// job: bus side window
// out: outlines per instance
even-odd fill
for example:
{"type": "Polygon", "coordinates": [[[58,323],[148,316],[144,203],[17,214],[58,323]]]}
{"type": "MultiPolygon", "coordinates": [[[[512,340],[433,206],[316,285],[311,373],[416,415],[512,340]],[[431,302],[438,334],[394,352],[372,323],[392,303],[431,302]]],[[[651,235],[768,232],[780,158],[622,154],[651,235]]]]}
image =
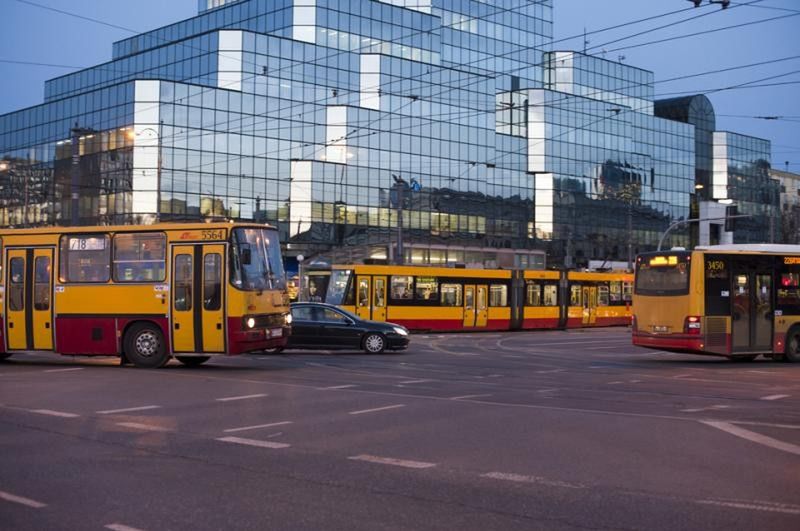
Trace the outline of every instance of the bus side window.
{"type": "Polygon", "coordinates": [[[9,310],[14,311],[19,311],[24,310],[24,259],[20,257],[15,257],[10,260],[9,291],[8,296],[9,306],[9,310]]]}
{"type": "Polygon", "coordinates": [[[175,311],[190,311],[192,308],[192,281],[193,277],[192,264],[192,255],[186,254],[181,254],[175,257],[174,293],[175,303],[175,311]]]}

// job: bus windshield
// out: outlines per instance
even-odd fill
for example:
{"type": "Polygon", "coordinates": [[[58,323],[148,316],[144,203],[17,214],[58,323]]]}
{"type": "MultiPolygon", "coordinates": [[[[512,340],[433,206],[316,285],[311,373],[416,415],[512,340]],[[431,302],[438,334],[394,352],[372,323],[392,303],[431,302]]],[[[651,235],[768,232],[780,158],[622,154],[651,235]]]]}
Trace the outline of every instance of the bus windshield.
{"type": "Polygon", "coordinates": [[[270,229],[248,228],[238,228],[233,231],[233,244],[231,258],[231,276],[232,282],[237,288],[247,291],[259,291],[267,289],[284,289],[286,285],[286,277],[283,267],[277,231],[270,229]]]}
{"type": "Polygon", "coordinates": [[[647,255],[640,257],[637,261],[637,267],[635,279],[635,291],[637,295],[684,295],[689,293],[690,260],[688,255],[670,254],[662,254],[660,255],[647,255]]]}

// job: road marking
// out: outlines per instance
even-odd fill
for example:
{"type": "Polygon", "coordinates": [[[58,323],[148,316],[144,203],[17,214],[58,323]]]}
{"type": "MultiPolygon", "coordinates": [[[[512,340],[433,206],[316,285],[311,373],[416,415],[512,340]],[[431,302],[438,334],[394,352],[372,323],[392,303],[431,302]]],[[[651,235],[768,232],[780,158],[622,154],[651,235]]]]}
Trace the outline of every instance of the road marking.
{"type": "Polygon", "coordinates": [[[558,373],[563,372],[566,370],[564,369],[550,369],[552,370],[548,370],[536,371],[537,374],[543,374],[558,373]]]}
{"type": "Polygon", "coordinates": [[[68,372],[84,370],[84,368],[67,368],[65,369],[56,369],[46,370],[42,372],[49,373],[68,372]]]}
{"type": "Polygon", "coordinates": [[[48,506],[45,504],[28,498],[17,496],[0,490],[0,499],[34,508],[42,508],[48,506]]]}
{"type": "Polygon", "coordinates": [[[687,412],[691,413],[698,412],[713,410],[718,410],[727,409],[731,407],[727,405],[713,405],[706,407],[698,408],[684,409],[680,410],[683,412],[687,412]]]}
{"type": "Polygon", "coordinates": [[[418,379],[416,380],[410,380],[398,382],[400,384],[412,384],[430,382],[434,380],[426,379],[418,379]]]}
{"type": "Polygon", "coordinates": [[[348,457],[349,460],[363,461],[372,463],[389,465],[415,469],[423,469],[435,467],[435,463],[389,458],[363,454],[361,455],[348,457]]]}
{"type": "Polygon", "coordinates": [[[800,506],[767,502],[740,502],[716,500],[699,500],[695,503],[706,505],[712,505],[742,509],[782,513],[787,514],[800,515],[800,506]]]}
{"type": "Polygon", "coordinates": [[[617,349],[621,347],[617,346],[604,346],[602,347],[589,347],[585,349],[588,350],[600,350],[613,349],[617,349]]]}
{"type": "Polygon", "coordinates": [[[256,440],[236,437],[222,437],[215,440],[232,443],[257,447],[275,449],[281,449],[290,447],[290,444],[280,443],[269,441],[256,440]]]}
{"type": "Polygon", "coordinates": [[[349,384],[347,385],[343,385],[327,387],[321,388],[323,389],[332,390],[345,389],[357,387],[357,385],[353,384],[349,384]]]}
{"type": "Polygon", "coordinates": [[[170,429],[163,427],[155,425],[141,423],[131,422],[122,422],[117,424],[118,426],[147,431],[166,432],[171,431],[170,429]]]}
{"type": "Polygon", "coordinates": [[[66,418],[75,418],[81,415],[70,413],[57,411],[44,409],[39,409],[37,410],[31,410],[31,412],[39,414],[52,416],[66,418]]]}
{"type": "Polygon", "coordinates": [[[800,446],[785,442],[744,429],[727,422],[717,421],[701,421],[702,423],[749,441],[789,453],[800,455],[800,446]]]}
{"type": "Polygon", "coordinates": [[[731,424],[756,426],[776,428],[787,429],[800,429],[800,425],[780,424],[774,423],[770,423],[754,421],[731,421],[731,424]]]}
{"type": "Polygon", "coordinates": [[[536,391],[539,393],[546,393],[559,391],[559,388],[549,388],[547,389],[543,389],[536,391]]]}
{"type": "Polygon", "coordinates": [[[608,382],[608,385],[616,385],[626,383],[622,381],[614,381],[612,382],[608,382]]]}
{"type": "Polygon", "coordinates": [[[461,400],[486,397],[493,396],[490,394],[476,394],[474,395],[467,395],[451,397],[450,400],[461,400]]]}
{"type": "Polygon", "coordinates": [[[792,395],[782,394],[778,394],[774,395],[771,395],[763,397],[760,398],[760,400],[770,401],[777,400],[790,397],[792,395]]]}
{"type": "Polygon", "coordinates": [[[516,355],[504,355],[501,357],[512,359],[522,359],[526,358],[524,356],[516,355]]]}
{"type": "Polygon", "coordinates": [[[113,524],[109,524],[104,527],[113,531],[142,531],[140,529],[124,525],[124,524],[115,523],[113,524]]]}
{"type": "Polygon", "coordinates": [[[550,480],[542,477],[522,475],[518,474],[497,472],[491,472],[482,475],[482,477],[522,483],[536,484],[548,486],[552,486],[565,488],[580,489],[585,488],[584,486],[576,484],[555,480],[550,480]]]}
{"type": "Polygon", "coordinates": [[[153,405],[148,406],[143,406],[127,408],[120,409],[108,410],[97,411],[96,413],[102,415],[115,414],[120,413],[142,411],[162,408],[161,406],[153,405]]]}
{"type": "Polygon", "coordinates": [[[375,412],[405,407],[405,404],[399,404],[377,408],[372,409],[349,412],[350,415],[357,415],[375,412]]]}
{"type": "Polygon", "coordinates": [[[248,395],[229,397],[221,398],[217,398],[216,401],[223,402],[243,400],[250,399],[267,397],[267,394],[254,394],[252,395],[248,395]]]}
{"type": "Polygon", "coordinates": [[[281,421],[283,422],[278,422],[266,424],[256,425],[244,427],[228,429],[224,430],[225,433],[230,433],[251,430],[263,428],[272,427],[291,424],[294,422],[290,421],[281,421]]]}

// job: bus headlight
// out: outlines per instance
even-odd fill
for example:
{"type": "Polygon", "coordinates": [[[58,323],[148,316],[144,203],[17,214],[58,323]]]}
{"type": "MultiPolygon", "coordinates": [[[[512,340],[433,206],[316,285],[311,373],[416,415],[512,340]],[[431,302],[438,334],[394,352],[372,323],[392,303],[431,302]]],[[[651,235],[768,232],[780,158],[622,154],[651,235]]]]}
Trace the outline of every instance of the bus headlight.
{"type": "Polygon", "coordinates": [[[394,332],[402,336],[406,336],[408,335],[408,331],[404,328],[398,327],[393,327],[394,332]]]}
{"type": "Polygon", "coordinates": [[[293,319],[291,313],[289,313],[285,315],[285,324],[290,325],[291,325],[293,319]]]}
{"type": "Polygon", "coordinates": [[[252,317],[251,317],[246,320],[247,327],[251,329],[255,327],[256,323],[255,319],[252,317]]]}

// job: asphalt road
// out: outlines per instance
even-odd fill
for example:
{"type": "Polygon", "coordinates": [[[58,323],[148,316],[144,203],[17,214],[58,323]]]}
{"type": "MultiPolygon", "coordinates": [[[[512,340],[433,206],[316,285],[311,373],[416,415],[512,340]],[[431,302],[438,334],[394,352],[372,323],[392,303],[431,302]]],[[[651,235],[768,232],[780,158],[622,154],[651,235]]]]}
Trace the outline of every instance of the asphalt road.
{"type": "Polygon", "coordinates": [[[198,368],[186,368],[176,362],[159,371],[119,367],[114,360],[21,354],[0,365],[0,529],[179,529],[456,529],[460,530],[707,529],[800,529],[800,366],[762,360],[748,363],[648,351],[632,347],[625,328],[586,331],[414,336],[409,352],[374,356],[352,353],[305,352],[220,359],[198,368]]]}

